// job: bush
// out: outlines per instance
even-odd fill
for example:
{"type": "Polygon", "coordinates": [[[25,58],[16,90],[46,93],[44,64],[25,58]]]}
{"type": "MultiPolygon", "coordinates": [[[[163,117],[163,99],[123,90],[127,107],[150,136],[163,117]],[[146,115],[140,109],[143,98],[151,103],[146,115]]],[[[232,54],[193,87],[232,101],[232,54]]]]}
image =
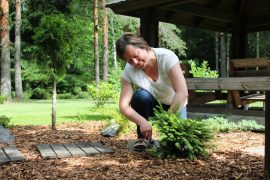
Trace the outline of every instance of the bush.
{"type": "Polygon", "coordinates": [[[209,66],[207,61],[203,61],[203,62],[200,66],[196,64],[196,62],[192,60],[189,60],[188,63],[190,64],[191,68],[190,73],[194,74],[193,75],[193,77],[201,77],[210,78],[214,78],[218,77],[218,72],[214,70],[210,70],[209,66]]]}
{"type": "Polygon", "coordinates": [[[7,117],[3,115],[1,116],[0,117],[0,125],[1,125],[6,128],[8,128],[10,123],[11,118],[7,117]]]}
{"type": "Polygon", "coordinates": [[[104,106],[104,105],[106,102],[107,101],[114,96],[115,93],[112,88],[112,84],[105,82],[100,82],[99,84],[95,84],[95,83],[92,84],[87,86],[87,89],[90,94],[91,97],[96,101],[95,103],[97,107],[104,106]]]}
{"type": "Polygon", "coordinates": [[[4,103],[6,100],[7,99],[3,96],[0,96],[0,104],[4,104],[4,103]]]}
{"type": "Polygon", "coordinates": [[[207,157],[208,155],[208,149],[214,147],[210,143],[214,137],[213,133],[206,123],[189,119],[183,119],[179,117],[179,113],[173,113],[163,110],[161,106],[153,111],[155,111],[155,117],[152,119],[154,124],[158,131],[160,138],[160,148],[154,149],[149,152],[151,152],[159,157],[164,158],[169,158],[184,157],[194,161],[198,156],[207,157]]]}
{"type": "Polygon", "coordinates": [[[80,91],[82,92],[78,93],[76,98],[79,99],[89,99],[90,97],[89,93],[84,91],[80,91]]]}
{"type": "Polygon", "coordinates": [[[61,93],[63,94],[59,94],[56,96],[60,99],[73,99],[76,97],[71,93],[61,93]]]}
{"type": "Polygon", "coordinates": [[[50,97],[50,93],[45,89],[40,88],[36,88],[32,91],[32,95],[31,98],[34,99],[49,99],[50,97]]]}
{"type": "Polygon", "coordinates": [[[112,121],[110,122],[115,122],[119,124],[120,125],[119,132],[122,133],[129,133],[130,131],[130,122],[124,115],[120,113],[118,107],[104,107],[106,108],[102,107],[104,108],[99,108],[98,111],[104,115],[109,116],[112,121]]]}
{"type": "Polygon", "coordinates": [[[240,131],[259,130],[264,130],[264,126],[257,124],[257,122],[253,120],[243,120],[236,123],[234,122],[230,122],[226,119],[222,117],[213,117],[211,118],[201,120],[207,124],[208,124],[209,128],[218,133],[219,132],[227,132],[240,131]]]}

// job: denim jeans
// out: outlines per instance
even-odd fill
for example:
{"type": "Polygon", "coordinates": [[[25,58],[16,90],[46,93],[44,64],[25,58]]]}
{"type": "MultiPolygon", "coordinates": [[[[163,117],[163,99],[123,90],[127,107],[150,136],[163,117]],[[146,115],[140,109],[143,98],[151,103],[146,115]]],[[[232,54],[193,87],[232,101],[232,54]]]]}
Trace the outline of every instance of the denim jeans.
{"type": "MultiPolygon", "coordinates": [[[[154,116],[154,112],[153,110],[158,104],[157,100],[153,97],[151,93],[146,90],[142,89],[139,89],[134,93],[132,98],[131,101],[131,106],[136,112],[142,116],[147,120],[149,119],[147,118],[154,116]]],[[[185,105],[182,109],[180,114],[182,118],[185,119],[187,118],[187,112],[186,107],[185,105]]],[[[143,138],[143,136],[140,131],[140,128],[137,124],[137,130],[138,138],[143,138]]],[[[161,104],[164,110],[168,110],[170,107],[170,105],[161,104]]]]}

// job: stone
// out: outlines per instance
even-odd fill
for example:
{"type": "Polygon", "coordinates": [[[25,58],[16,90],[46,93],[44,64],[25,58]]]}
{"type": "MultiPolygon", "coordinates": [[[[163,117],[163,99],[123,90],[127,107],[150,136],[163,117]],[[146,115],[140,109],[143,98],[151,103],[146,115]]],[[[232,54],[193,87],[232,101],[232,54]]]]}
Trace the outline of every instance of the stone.
{"type": "Polygon", "coordinates": [[[0,126],[0,143],[5,144],[9,144],[14,142],[15,141],[15,137],[11,134],[9,130],[5,128],[1,125],[0,126]]]}
{"type": "Polygon", "coordinates": [[[101,135],[105,137],[112,137],[116,135],[117,135],[118,132],[120,128],[120,125],[118,123],[114,122],[110,124],[105,128],[101,131],[101,135]]]}

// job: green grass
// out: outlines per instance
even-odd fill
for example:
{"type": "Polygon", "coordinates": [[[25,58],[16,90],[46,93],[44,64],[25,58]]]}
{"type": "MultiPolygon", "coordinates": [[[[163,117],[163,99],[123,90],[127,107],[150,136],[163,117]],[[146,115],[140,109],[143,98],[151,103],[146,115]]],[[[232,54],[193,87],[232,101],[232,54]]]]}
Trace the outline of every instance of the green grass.
{"type": "MultiPolygon", "coordinates": [[[[11,118],[11,124],[16,125],[51,125],[51,117],[52,107],[51,100],[28,100],[23,102],[7,102],[4,104],[0,104],[0,115],[4,115],[11,118]]],[[[85,99],[75,100],[68,100],[57,100],[56,113],[56,123],[73,122],[78,122],[96,120],[106,120],[110,118],[105,115],[100,114],[96,109],[94,103],[89,100],[85,99]]]]}

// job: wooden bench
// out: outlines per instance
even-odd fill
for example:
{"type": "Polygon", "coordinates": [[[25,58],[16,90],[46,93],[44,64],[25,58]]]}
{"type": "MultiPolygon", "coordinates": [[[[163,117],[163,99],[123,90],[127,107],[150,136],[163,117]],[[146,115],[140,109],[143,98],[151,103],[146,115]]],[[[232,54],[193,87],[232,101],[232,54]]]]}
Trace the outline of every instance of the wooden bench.
{"type": "MultiPolygon", "coordinates": [[[[255,77],[266,76],[270,76],[270,60],[266,58],[247,58],[245,59],[234,59],[230,60],[230,64],[229,75],[231,77],[255,77]]],[[[265,97],[264,92],[244,91],[230,91],[228,95],[228,103],[229,107],[233,107],[238,108],[244,107],[245,110],[248,110],[249,104],[254,102],[259,101],[265,102],[265,97]]]]}

